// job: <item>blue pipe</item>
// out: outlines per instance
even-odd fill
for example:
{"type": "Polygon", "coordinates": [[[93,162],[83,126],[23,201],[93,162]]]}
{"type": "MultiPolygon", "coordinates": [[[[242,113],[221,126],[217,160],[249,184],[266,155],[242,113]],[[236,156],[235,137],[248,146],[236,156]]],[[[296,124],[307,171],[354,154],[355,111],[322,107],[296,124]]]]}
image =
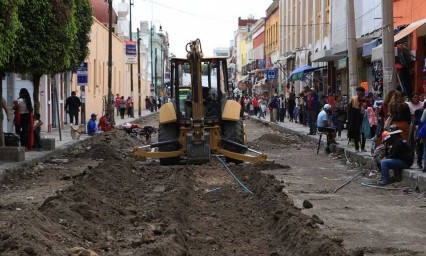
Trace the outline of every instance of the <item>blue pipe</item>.
{"type": "Polygon", "coordinates": [[[240,181],[232,172],[219,156],[215,155],[216,157],[219,161],[219,162],[223,164],[223,167],[224,165],[226,169],[231,175],[238,184],[244,189],[251,194],[255,194],[253,192],[248,189],[245,185],[240,182],[240,181]]]}

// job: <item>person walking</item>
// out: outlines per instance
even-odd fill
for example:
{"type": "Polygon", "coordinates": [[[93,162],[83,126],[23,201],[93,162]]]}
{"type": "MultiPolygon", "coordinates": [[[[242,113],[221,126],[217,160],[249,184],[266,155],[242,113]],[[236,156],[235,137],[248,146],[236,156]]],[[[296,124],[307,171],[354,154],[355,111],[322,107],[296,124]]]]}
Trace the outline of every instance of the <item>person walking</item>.
{"type": "Polygon", "coordinates": [[[348,131],[347,136],[350,141],[354,141],[355,145],[355,151],[359,151],[361,135],[361,127],[363,116],[362,104],[364,100],[365,94],[365,89],[361,86],[356,88],[357,96],[352,97],[348,106],[348,131]]]}
{"type": "Polygon", "coordinates": [[[271,99],[269,106],[270,110],[270,121],[273,122],[277,122],[278,112],[278,96],[275,94],[271,99]]]}
{"type": "Polygon", "coordinates": [[[124,100],[124,96],[121,96],[119,103],[120,111],[121,120],[122,119],[124,119],[125,112],[127,107],[127,103],[125,99],[124,100]]]}
{"type": "Polygon", "coordinates": [[[309,131],[308,135],[316,135],[316,128],[317,116],[319,108],[319,105],[318,96],[313,88],[311,88],[308,92],[307,96],[305,97],[306,101],[306,108],[308,121],[309,127],[309,131]]]}
{"type": "Polygon", "coordinates": [[[20,118],[19,123],[18,133],[20,136],[21,146],[25,147],[25,151],[31,150],[33,143],[33,116],[33,107],[30,96],[29,92],[26,88],[22,88],[19,93],[19,97],[17,100],[19,107],[20,118]]]}
{"type": "Polygon", "coordinates": [[[78,125],[79,121],[78,116],[80,110],[81,104],[81,103],[80,99],[76,96],[76,92],[74,91],[72,91],[70,96],[66,99],[65,108],[66,111],[69,115],[70,120],[70,124],[73,124],[78,125]],[[74,122],[75,120],[75,124],[74,122]]]}
{"type": "Polygon", "coordinates": [[[129,96],[126,101],[126,108],[128,117],[133,117],[133,107],[131,97],[129,96]]]}
{"type": "Polygon", "coordinates": [[[117,95],[116,93],[115,103],[115,107],[117,111],[117,116],[121,115],[120,104],[121,98],[118,93],[117,95]]]}
{"type": "Polygon", "coordinates": [[[295,111],[296,103],[296,98],[294,93],[290,93],[290,95],[288,99],[288,109],[289,121],[292,122],[294,121],[297,122],[297,118],[295,116],[294,109],[295,111]]]}
{"type": "Polygon", "coordinates": [[[257,96],[258,95],[255,95],[252,100],[253,109],[254,111],[254,115],[257,116],[259,111],[259,100],[257,96]]]}
{"type": "Polygon", "coordinates": [[[146,96],[145,101],[145,108],[146,110],[150,110],[150,101],[148,96],[146,96]]]}

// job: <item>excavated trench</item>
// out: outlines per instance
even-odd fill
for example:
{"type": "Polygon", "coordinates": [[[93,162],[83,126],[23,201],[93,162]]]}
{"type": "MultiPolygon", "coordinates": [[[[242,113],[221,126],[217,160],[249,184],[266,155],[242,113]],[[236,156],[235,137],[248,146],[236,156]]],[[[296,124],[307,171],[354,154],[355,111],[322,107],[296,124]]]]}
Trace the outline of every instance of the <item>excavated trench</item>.
{"type": "MultiPolygon", "coordinates": [[[[281,255],[347,255],[340,241],[322,235],[318,226],[324,222],[316,216],[310,217],[302,214],[283,191],[284,184],[276,180],[274,176],[263,174],[262,171],[269,170],[279,173],[287,173],[292,167],[270,162],[259,164],[229,165],[229,169],[247,189],[243,188],[219,162],[214,160],[205,165],[160,166],[157,160],[138,159],[133,156],[132,148],[141,143],[119,129],[87,140],[51,160],[19,173],[9,174],[1,190],[2,198],[0,202],[0,255],[281,255]]],[[[286,138],[265,130],[265,134],[249,145],[257,150],[279,150],[297,142],[297,138],[286,138]]],[[[155,125],[157,121],[153,118],[144,121],[144,125],[155,125]]]]}

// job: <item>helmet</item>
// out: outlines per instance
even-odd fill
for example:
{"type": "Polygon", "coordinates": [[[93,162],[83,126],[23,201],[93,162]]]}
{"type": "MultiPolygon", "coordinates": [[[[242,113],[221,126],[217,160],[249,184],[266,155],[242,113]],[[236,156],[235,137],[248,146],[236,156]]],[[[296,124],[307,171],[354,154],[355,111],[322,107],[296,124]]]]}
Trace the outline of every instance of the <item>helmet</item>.
{"type": "Polygon", "coordinates": [[[323,108],[324,111],[328,111],[331,110],[331,106],[329,104],[325,104],[323,108]]]}
{"type": "Polygon", "coordinates": [[[387,137],[389,132],[387,131],[383,131],[382,136],[381,134],[382,141],[384,141],[386,137],[387,137]]]}

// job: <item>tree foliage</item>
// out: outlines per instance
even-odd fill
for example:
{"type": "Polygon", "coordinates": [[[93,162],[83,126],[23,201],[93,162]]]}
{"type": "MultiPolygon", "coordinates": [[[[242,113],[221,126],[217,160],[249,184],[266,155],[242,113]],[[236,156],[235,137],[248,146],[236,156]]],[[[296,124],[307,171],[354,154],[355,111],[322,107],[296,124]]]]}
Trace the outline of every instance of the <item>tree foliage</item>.
{"type": "Polygon", "coordinates": [[[0,70],[4,71],[7,67],[9,62],[15,51],[15,46],[17,42],[17,31],[22,27],[19,21],[18,16],[18,8],[23,2],[23,0],[2,0],[0,3],[0,70]]]}
{"type": "Polygon", "coordinates": [[[71,68],[76,67],[88,57],[89,53],[89,49],[88,45],[90,41],[90,35],[91,27],[93,23],[93,11],[91,5],[90,0],[75,0],[76,12],[74,13],[78,16],[75,19],[77,30],[77,40],[73,47],[76,54],[75,55],[71,63],[71,68]]]}

